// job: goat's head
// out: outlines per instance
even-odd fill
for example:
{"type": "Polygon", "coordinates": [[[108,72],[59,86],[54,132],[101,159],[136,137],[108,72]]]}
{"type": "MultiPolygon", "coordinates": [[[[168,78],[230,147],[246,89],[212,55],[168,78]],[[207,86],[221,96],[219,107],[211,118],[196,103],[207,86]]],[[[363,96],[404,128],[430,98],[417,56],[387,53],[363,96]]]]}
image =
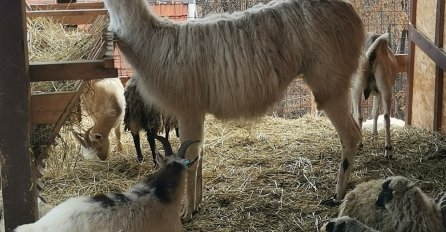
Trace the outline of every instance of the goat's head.
{"type": "Polygon", "coordinates": [[[155,136],[155,138],[161,142],[164,148],[165,152],[165,156],[160,155],[162,154],[157,153],[156,159],[158,164],[162,167],[163,167],[171,163],[175,162],[187,167],[191,166],[198,158],[198,157],[191,161],[185,158],[185,154],[189,146],[195,143],[199,143],[201,141],[197,140],[188,140],[182,143],[176,155],[172,150],[172,148],[170,142],[165,138],[161,136],[155,136]]]}
{"type": "Polygon", "coordinates": [[[382,189],[378,196],[378,200],[374,204],[379,207],[384,207],[388,209],[390,208],[394,208],[395,204],[400,204],[398,203],[404,202],[403,198],[412,197],[413,195],[412,193],[418,192],[419,189],[415,186],[413,182],[404,177],[398,176],[393,176],[385,179],[382,185],[382,189]]]}
{"type": "Polygon", "coordinates": [[[92,127],[85,132],[86,133],[81,133],[73,131],[73,134],[77,141],[81,144],[81,148],[80,152],[85,159],[92,159],[96,156],[101,160],[106,160],[110,152],[110,146],[108,136],[104,136],[99,133],[91,133],[92,127]]]}

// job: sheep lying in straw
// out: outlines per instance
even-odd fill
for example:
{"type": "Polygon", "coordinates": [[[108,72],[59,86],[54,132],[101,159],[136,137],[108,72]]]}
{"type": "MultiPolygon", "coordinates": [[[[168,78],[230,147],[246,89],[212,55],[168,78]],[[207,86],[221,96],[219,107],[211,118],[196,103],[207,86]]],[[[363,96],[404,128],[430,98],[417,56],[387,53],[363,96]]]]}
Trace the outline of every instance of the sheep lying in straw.
{"type": "Polygon", "coordinates": [[[439,211],[440,211],[442,216],[443,227],[446,231],[446,192],[442,192],[438,194],[435,199],[435,202],[439,211]]]}
{"type": "Polygon", "coordinates": [[[120,126],[123,119],[125,107],[124,88],[118,78],[112,78],[95,81],[92,91],[89,91],[86,95],[82,97],[82,103],[89,116],[90,116],[95,124],[84,133],[72,132],[77,141],[81,143],[81,153],[85,158],[90,159],[96,156],[101,160],[106,160],[111,152],[110,146],[109,135],[113,127],[116,137],[118,150],[122,150],[122,145],[120,140],[121,136],[120,126]]]}
{"type": "Polygon", "coordinates": [[[147,138],[152,154],[152,158],[156,165],[156,153],[157,153],[155,140],[154,136],[164,129],[166,133],[165,136],[167,140],[171,128],[175,128],[178,137],[178,123],[175,117],[166,114],[162,114],[158,108],[148,103],[143,102],[143,100],[137,89],[135,77],[127,82],[124,94],[126,102],[126,106],[124,120],[124,130],[130,130],[132,135],[137,155],[138,161],[142,161],[143,157],[141,149],[139,132],[143,129],[147,133],[147,138]]]}
{"type": "MultiPolygon", "coordinates": [[[[395,176],[382,180],[374,180],[359,184],[357,187],[346,195],[343,202],[340,207],[339,217],[345,216],[349,216],[374,229],[384,232],[443,232],[443,227],[440,212],[435,204],[434,200],[425,195],[421,189],[417,187],[409,179],[399,176],[395,176]]],[[[337,224],[344,219],[336,219],[337,224]]]]}
{"type": "Polygon", "coordinates": [[[182,144],[178,151],[178,155],[174,154],[168,141],[160,136],[155,137],[162,142],[165,150],[165,157],[158,155],[158,162],[161,168],[153,176],[149,176],[145,182],[136,185],[126,193],[116,193],[100,194],[93,197],[83,197],[71,198],[61,203],[35,223],[23,225],[16,228],[14,232],[39,232],[44,231],[85,232],[89,231],[93,232],[116,232],[120,231],[131,232],[154,231],[182,231],[182,227],[180,215],[180,209],[182,197],[184,189],[186,168],[193,164],[195,160],[191,161],[184,158],[185,152],[190,145],[199,141],[187,141],[182,144]]]}
{"type": "Polygon", "coordinates": [[[323,232],[379,232],[363,224],[357,220],[353,218],[351,218],[347,216],[341,216],[343,217],[336,218],[327,223],[323,226],[322,227],[320,231],[323,232]]]}
{"type": "MultiPolygon", "coordinates": [[[[118,44],[121,50],[138,75],[137,86],[145,101],[150,101],[176,116],[179,122],[181,141],[203,138],[205,114],[210,113],[220,119],[256,118],[264,114],[272,104],[280,100],[291,81],[301,73],[314,95],[319,109],[324,111],[336,129],[342,142],[342,160],[339,170],[335,197],[323,203],[329,204],[340,201],[344,196],[360,138],[360,132],[349,111],[349,93],[351,78],[358,64],[364,38],[364,30],[361,20],[351,5],[341,0],[273,0],[265,5],[261,4],[245,11],[228,14],[217,15],[184,23],[176,23],[156,17],[148,8],[145,0],[103,0],[110,16],[109,29],[119,37],[118,44]]],[[[197,165],[188,170],[187,175],[186,197],[183,218],[187,220],[191,219],[194,211],[198,210],[202,200],[202,144],[198,144],[190,148],[186,157],[193,158],[198,157],[197,165]]]]}
{"type": "Polygon", "coordinates": [[[390,134],[390,113],[392,97],[392,88],[395,82],[398,67],[396,59],[392,51],[388,46],[388,34],[379,35],[377,34],[368,34],[366,43],[364,49],[364,55],[360,62],[358,71],[353,78],[352,103],[353,101],[353,115],[358,126],[362,129],[361,97],[363,92],[366,100],[367,100],[370,95],[373,96],[373,107],[372,111],[373,117],[373,123],[372,134],[377,136],[377,122],[379,114],[379,109],[380,103],[382,103],[384,114],[385,140],[385,156],[390,158],[392,149],[390,134]]]}

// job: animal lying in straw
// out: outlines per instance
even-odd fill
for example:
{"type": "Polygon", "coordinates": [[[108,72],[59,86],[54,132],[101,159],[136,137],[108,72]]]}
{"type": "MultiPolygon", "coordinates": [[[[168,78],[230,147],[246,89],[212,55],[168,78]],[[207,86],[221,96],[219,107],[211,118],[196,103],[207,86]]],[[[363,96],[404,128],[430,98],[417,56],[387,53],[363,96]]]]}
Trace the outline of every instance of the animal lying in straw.
{"type": "Polygon", "coordinates": [[[164,138],[157,136],[156,138],[162,142],[165,150],[165,157],[158,155],[158,161],[160,168],[153,176],[149,176],[144,182],[136,185],[126,193],[113,193],[101,194],[91,197],[83,197],[71,198],[58,205],[42,218],[35,223],[23,225],[16,228],[14,232],[40,232],[44,231],[53,232],[115,232],[121,231],[130,232],[141,232],[145,231],[168,232],[182,231],[182,225],[180,215],[181,202],[184,190],[186,169],[196,161],[188,161],[184,156],[187,149],[190,145],[199,141],[187,141],[182,144],[178,151],[178,155],[174,154],[168,141],[164,138]]]}
{"type": "Polygon", "coordinates": [[[320,231],[323,232],[379,232],[367,226],[355,219],[347,216],[343,216],[338,218],[333,219],[324,225],[322,227],[320,231]]]}
{"type": "MultiPolygon", "coordinates": [[[[412,182],[406,178],[399,176],[395,176],[382,180],[373,180],[359,184],[355,189],[348,193],[340,207],[339,217],[348,216],[355,219],[371,228],[384,232],[414,232],[418,231],[429,232],[439,232],[444,231],[440,211],[434,200],[430,198],[419,188],[412,182]]],[[[336,219],[337,224],[344,219],[336,219]]]]}
{"type": "Polygon", "coordinates": [[[165,134],[166,139],[168,139],[170,128],[175,128],[178,137],[178,123],[176,117],[161,113],[159,109],[155,106],[145,102],[143,100],[137,89],[135,78],[134,76],[127,82],[124,93],[126,105],[124,120],[124,130],[130,130],[132,135],[137,155],[138,161],[142,161],[143,157],[141,149],[139,132],[142,130],[146,131],[147,138],[152,154],[152,158],[156,165],[156,154],[157,152],[155,140],[155,136],[164,129],[166,133],[165,134]]]}
{"type": "MultiPolygon", "coordinates": [[[[360,131],[351,116],[349,106],[349,93],[351,78],[358,64],[364,38],[364,30],[361,20],[350,4],[340,0],[274,0],[265,5],[261,4],[245,11],[228,14],[217,15],[184,23],[176,23],[156,17],[148,8],[145,0],[103,0],[110,16],[109,29],[119,37],[118,44],[121,50],[139,77],[136,81],[139,91],[145,100],[161,107],[178,118],[180,129],[180,140],[197,139],[202,141],[205,115],[209,113],[222,120],[258,118],[265,113],[270,106],[282,98],[287,87],[297,75],[303,74],[304,78],[314,95],[319,109],[324,111],[335,127],[342,142],[342,160],[339,170],[335,198],[324,202],[328,204],[340,201],[344,196],[360,138],[360,131]]],[[[185,203],[183,217],[186,221],[192,218],[192,213],[198,210],[202,200],[202,144],[196,144],[189,149],[185,157],[192,158],[198,157],[197,165],[188,170],[185,203]]]]}
{"type": "Polygon", "coordinates": [[[364,55],[360,62],[358,70],[353,79],[352,101],[353,103],[353,115],[358,126],[362,128],[361,98],[363,93],[366,100],[367,100],[369,96],[373,96],[373,107],[372,111],[373,119],[372,135],[377,135],[377,122],[379,114],[379,108],[381,103],[382,103],[384,114],[385,140],[385,156],[390,158],[392,149],[390,134],[390,113],[392,97],[392,86],[393,88],[397,76],[398,68],[397,61],[392,51],[388,46],[388,33],[381,35],[372,33],[367,35],[367,40],[364,47],[364,55]]]}
{"type": "Polygon", "coordinates": [[[113,127],[116,137],[118,150],[122,150],[120,126],[123,120],[125,107],[124,88],[118,78],[111,78],[94,81],[92,90],[86,93],[82,98],[83,107],[95,124],[84,133],[73,132],[75,137],[81,145],[81,153],[85,158],[90,159],[97,156],[100,160],[106,160],[111,152],[111,148],[109,139],[109,135],[113,127]]]}

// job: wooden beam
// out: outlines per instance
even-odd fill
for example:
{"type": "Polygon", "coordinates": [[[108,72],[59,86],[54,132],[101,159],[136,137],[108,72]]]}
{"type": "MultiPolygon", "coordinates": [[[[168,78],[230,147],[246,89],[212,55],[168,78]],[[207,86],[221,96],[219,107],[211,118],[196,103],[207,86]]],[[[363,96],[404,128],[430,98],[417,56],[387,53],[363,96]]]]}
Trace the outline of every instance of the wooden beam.
{"type": "Polygon", "coordinates": [[[31,63],[29,71],[30,72],[31,82],[44,81],[69,80],[86,80],[106,78],[118,77],[118,70],[115,68],[104,68],[105,65],[103,60],[84,60],[80,61],[75,61],[53,62],[48,63],[46,62],[35,63],[31,63]]]}
{"type": "Polygon", "coordinates": [[[446,71],[446,52],[442,50],[442,49],[435,45],[435,43],[429,40],[423,33],[416,29],[413,25],[409,25],[409,40],[414,43],[431,59],[438,65],[441,69],[446,71]]]}
{"type": "Polygon", "coordinates": [[[104,3],[102,2],[92,2],[90,3],[66,3],[46,4],[34,4],[30,5],[32,11],[43,10],[68,10],[89,9],[100,9],[104,8],[104,3]]]}
{"type": "MultiPolygon", "coordinates": [[[[409,59],[407,71],[408,73],[407,77],[406,94],[406,109],[405,122],[407,125],[411,125],[412,121],[412,117],[413,89],[414,68],[415,50],[415,45],[413,41],[411,41],[410,32],[409,35],[409,44],[408,59],[409,59]]],[[[409,26],[415,25],[416,23],[417,1],[418,0],[411,0],[410,3],[410,9],[409,26]]]]}
{"type": "Polygon", "coordinates": [[[33,125],[46,124],[55,124],[64,112],[67,106],[77,92],[64,92],[62,93],[40,94],[31,96],[31,117],[33,125]]]}
{"type": "Polygon", "coordinates": [[[47,17],[52,17],[54,20],[63,24],[77,25],[84,24],[89,24],[93,23],[94,19],[99,16],[106,15],[108,13],[106,9],[79,9],[77,10],[50,10],[32,11],[28,11],[27,14],[28,18],[47,17]]]}
{"type": "MultiPolygon", "coordinates": [[[[440,131],[442,126],[443,106],[443,75],[445,70],[440,68],[439,65],[436,65],[435,80],[434,108],[434,112],[433,129],[436,131],[440,131]]],[[[445,4],[444,0],[437,0],[436,16],[435,37],[435,44],[440,50],[443,46],[444,26],[444,8],[445,4]]]]}
{"type": "Polygon", "coordinates": [[[0,21],[0,30],[3,34],[0,37],[0,62],[2,65],[0,79],[0,109],[2,109],[0,115],[0,142],[2,185],[4,214],[5,230],[7,232],[11,231],[20,225],[34,222],[37,218],[37,198],[35,180],[33,169],[34,165],[31,158],[30,149],[30,136],[29,109],[30,85],[28,71],[28,57],[25,16],[25,0],[19,0],[15,1],[0,1],[0,14],[2,18],[0,21]]]}

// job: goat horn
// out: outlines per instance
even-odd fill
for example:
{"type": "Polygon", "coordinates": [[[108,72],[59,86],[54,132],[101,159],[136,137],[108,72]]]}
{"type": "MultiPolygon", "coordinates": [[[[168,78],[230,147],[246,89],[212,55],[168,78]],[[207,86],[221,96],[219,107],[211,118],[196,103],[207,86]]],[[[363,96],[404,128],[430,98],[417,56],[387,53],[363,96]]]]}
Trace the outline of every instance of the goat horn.
{"type": "Polygon", "coordinates": [[[186,151],[189,146],[195,143],[199,143],[201,141],[199,140],[188,140],[184,142],[183,142],[180,147],[178,151],[178,155],[180,158],[184,158],[185,156],[186,151]]]}
{"type": "Polygon", "coordinates": [[[165,138],[161,136],[156,135],[155,138],[161,142],[164,148],[165,152],[165,156],[169,156],[173,154],[172,148],[170,142],[165,138]]]}

